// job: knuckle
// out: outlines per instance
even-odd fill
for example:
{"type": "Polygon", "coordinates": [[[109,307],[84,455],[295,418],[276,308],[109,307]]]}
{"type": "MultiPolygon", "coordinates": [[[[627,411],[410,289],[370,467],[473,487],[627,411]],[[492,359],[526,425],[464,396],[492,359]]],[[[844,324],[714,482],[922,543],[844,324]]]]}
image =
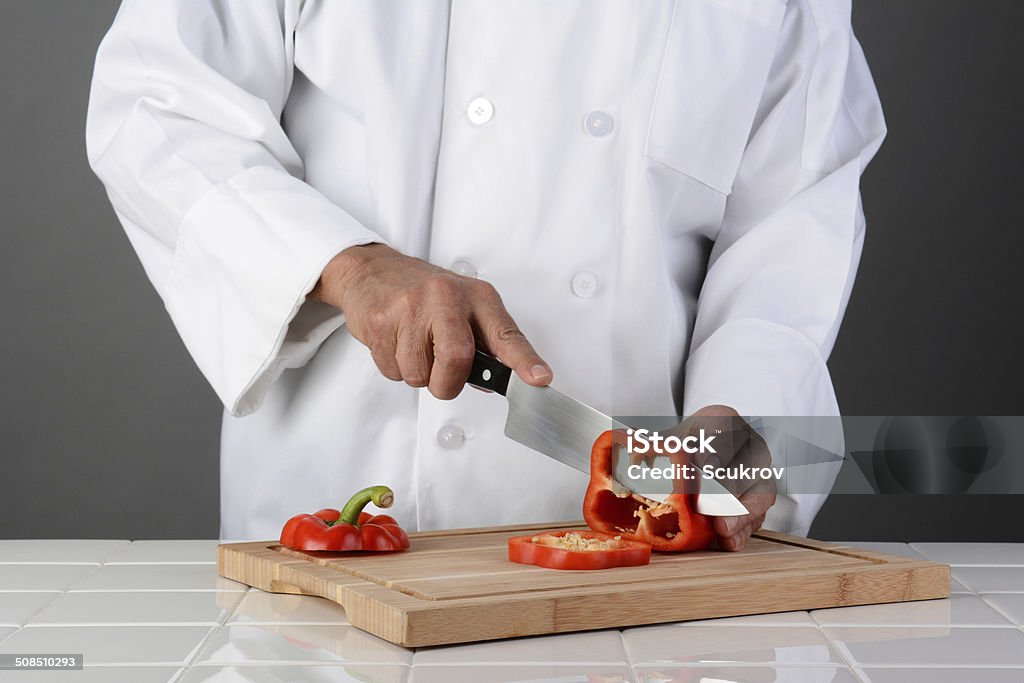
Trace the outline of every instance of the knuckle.
{"type": "Polygon", "coordinates": [[[401,381],[402,377],[401,373],[391,366],[386,365],[382,365],[378,363],[377,366],[382,375],[386,378],[392,381],[401,381]]]}
{"type": "Polygon", "coordinates": [[[382,375],[388,379],[394,381],[398,381],[402,379],[402,375],[397,366],[393,357],[376,351],[371,348],[371,355],[375,364],[382,375]]]}
{"type": "Polygon", "coordinates": [[[428,386],[429,382],[429,378],[417,373],[403,373],[403,378],[406,384],[414,388],[420,388],[428,386]]]}
{"type": "Polygon", "coordinates": [[[389,364],[390,359],[388,358],[388,354],[381,343],[371,341],[367,346],[368,346],[372,358],[377,365],[383,368],[385,365],[389,364]]]}
{"type": "Polygon", "coordinates": [[[443,364],[459,364],[471,361],[475,353],[475,347],[471,342],[461,343],[452,342],[439,345],[435,350],[435,359],[443,364]]]}
{"type": "Polygon", "coordinates": [[[415,312],[419,306],[417,297],[412,292],[406,291],[396,296],[391,306],[397,313],[400,318],[407,318],[415,312]]]}
{"type": "Polygon", "coordinates": [[[455,277],[451,275],[443,273],[428,276],[423,286],[426,293],[431,297],[436,299],[447,300],[453,298],[456,294],[459,288],[455,277]]]}
{"type": "Polygon", "coordinates": [[[385,311],[373,311],[367,317],[365,323],[368,332],[372,339],[377,339],[385,336],[390,331],[391,325],[391,316],[385,311]]]}
{"type": "Polygon", "coordinates": [[[433,325],[437,328],[447,329],[457,332],[464,328],[468,329],[469,318],[462,309],[446,306],[433,316],[433,325]]]}
{"type": "Polygon", "coordinates": [[[493,338],[501,342],[525,342],[525,336],[516,325],[510,322],[502,322],[495,325],[492,329],[492,334],[493,338]]]}
{"type": "Polygon", "coordinates": [[[472,285],[476,291],[476,296],[488,301],[500,301],[500,296],[496,288],[489,282],[477,279],[472,281],[472,285]]]}
{"type": "Polygon", "coordinates": [[[398,352],[396,360],[401,372],[402,379],[411,386],[418,388],[427,386],[430,379],[430,369],[426,358],[419,344],[407,342],[401,346],[398,352]]]}
{"type": "Polygon", "coordinates": [[[446,385],[438,386],[431,385],[429,388],[430,393],[436,398],[443,400],[450,400],[456,397],[460,392],[460,388],[458,387],[446,385]]]}
{"type": "Polygon", "coordinates": [[[771,454],[765,449],[754,449],[753,456],[751,459],[754,466],[759,467],[769,467],[772,462],[771,454]]]}

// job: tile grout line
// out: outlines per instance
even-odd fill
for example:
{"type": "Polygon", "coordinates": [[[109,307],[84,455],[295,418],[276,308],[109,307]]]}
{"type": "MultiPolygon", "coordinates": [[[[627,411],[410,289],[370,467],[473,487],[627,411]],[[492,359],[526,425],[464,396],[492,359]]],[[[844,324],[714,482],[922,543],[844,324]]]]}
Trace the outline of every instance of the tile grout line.
{"type": "Polygon", "coordinates": [[[633,672],[633,656],[630,652],[630,647],[626,640],[626,629],[615,629],[616,633],[618,633],[618,642],[622,643],[623,647],[623,652],[626,656],[626,665],[629,669],[632,676],[633,672]]]}
{"type": "MultiPolygon", "coordinates": [[[[323,661],[301,660],[246,660],[242,661],[222,661],[207,663],[199,663],[186,667],[180,663],[165,665],[180,667],[182,677],[192,670],[205,671],[216,669],[239,669],[260,670],[274,667],[292,669],[332,669],[354,667],[379,667],[402,668],[405,674],[411,672],[414,667],[410,664],[395,662],[387,662],[364,660],[331,660],[323,661]]],[[[126,665],[101,665],[105,666],[128,666],[126,665]]],[[[171,683],[179,679],[172,679],[171,683]]]]}
{"type": "Polygon", "coordinates": [[[859,668],[852,668],[851,670],[855,678],[861,683],[871,683],[870,679],[864,671],[863,669],[858,667],[859,668]]]}
{"type": "Polygon", "coordinates": [[[226,611],[223,621],[219,620],[200,642],[184,663],[182,671],[186,672],[191,669],[194,662],[204,648],[222,628],[226,628],[231,617],[235,614],[239,607],[252,590],[250,586],[247,589],[231,609],[226,611]]]}
{"type": "Polygon", "coordinates": [[[126,549],[130,548],[135,541],[131,539],[124,539],[126,542],[122,547],[117,550],[113,551],[102,559],[101,558],[100,565],[104,565],[109,558],[126,549]]]}
{"type": "MultiPolygon", "coordinates": [[[[13,628],[13,630],[8,634],[0,637],[0,644],[5,642],[14,635],[22,630],[23,626],[18,626],[13,628]]],[[[6,626],[1,628],[7,628],[6,626]]]]}
{"type": "Polygon", "coordinates": [[[1010,670],[1024,672],[1024,664],[1017,665],[1011,664],[993,664],[959,663],[928,664],[919,662],[905,663],[886,662],[886,663],[863,664],[860,668],[865,670],[876,669],[914,669],[946,671],[951,670],[1010,670]]]}
{"type": "Polygon", "coordinates": [[[76,566],[83,565],[103,565],[112,555],[122,551],[126,547],[130,545],[132,541],[129,539],[3,539],[7,540],[52,541],[74,541],[97,542],[123,542],[123,545],[110,551],[109,553],[95,560],[65,561],[10,561],[0,560],[0,566],[5,565],[61,565],[65,566],[70,565],[76,566]]]}
{"type": "Polygon", "coordinates": [[[66,595],[66,591],[40,591],[42,592],[53,593],[53,597],[49,600],[48,600],[29,616],[22,624],[18,625],[18,630],[27,627],[32,621],[34,619],[50,605],[61,596],[66,595]]]}
{"type": "MultiPolygon", "coordinates": [[[[912,629],[926,630],[951,629],[974,630],[988,629],[999,630],[1009,630],[1006,626],[951,624],[926,624],[904,625],[876,624],[842,625],[833,625],[829,624],[823,628],[846,629],[874,629],[878,630],[885,629],[903,630],[912,629]]],[[[1021,628],[1011,623],[1010,628],[1015,629],[1021,628]]]]}
{"type": "MultiPolygon", "coordinates": [[[[632,668],[630,664],[622,661],[613,662],[609,661],[588,661],[570,660],[534,661],[491,660],[493,661],[437,662],[414,664],[404,665],[412,668],[417,667],[423,669],[485,667],[507,667],[526,668],[549,667],[562,668],[596,666],[611,668],[632,668]]],[[[677,668],[700,666],[706,666],[706,663],[695,662],[681,665],[674,662],[672,666],[677,668]]],[[[381,662],[366,662],[369,664],[398,666],[400,664],[392,664],[381,662]]],[[[657,666],[658,662],[638,664],[642,666],[657,666]]],[[[756,664],[756,666],[764,666],[764,664],[756,664]]]]}
{"type": "Polygon", "coordinates": [[[35,624],[27,625],[21,628],[34,630],[49,629],[63,629],[76,628],[87,629],[110,628],[172,628],[187,627],[194,628],[220,626],[216,621],[182,621],[178,622],[166,621],[129,621],[127,622],[71,622],[35,624]]]}
{"type": "MultiPolygon", "coordinates": [[[[978,599],[980,600],[990,607],[991,607],[993,611],[1003,617],[1015,627],[1019,629],[1024,627],[1024,623],[1018,624],[1014,621],[1012,616],[994,604],[985,599],[985,595],[1000,595],[999,593],[978,593],[978,599]]],[[[1014,593],[1002,593],[1001,595],[1017,595],[1014,593]]]]}
{"type": "Polygon", "coordinates": [[[182,671],[186,672],[192,668],[192,664],[205,647],[220,630],[220,624],[210,627],[205,635],[200,640],[183,662],[179,663],[178,666],[182,667],[182,671]]]}
{"type": "MultiPolygon", "coordinates": [[[[64,592],[79,594],[114,593],[247,593],[243,590],[215,588],[191,588],[171,588],[149,589],[126,588],[96,589],[70,589],[64,592]]],[[[9,591],[12,592],[52,592],[50,591],[9,591]]]]}
{"type": "Polygon", "coordinates": [[[616,631],[621,646],[624,659],[626,665],[632,673],[632,662],[626,643],[623,628],[618,628],[616,631]]]}
{"type": "MultiPolygon", "coordinates": [[[[667,662],[649,661],[635,665],[641,668],[693,669],[712,668],[720,668],[724,667],[741,669],[775,668],[798,669],[826,669],[834,671],[839,670],[853,670],[841,662],[773,661],[769,662],[757,661],[697,661],[681,662],[677,661],[667,662]]],[[[601,663],[588,663],[580,663],[580,665],[593,664],[603,664],[601,663]]],[[[543,665],[543,663],[532,663],[536,665],[543,665]]]]}
{"type": "Polygon", "coordinates": [[[855,671],[855,660],[852,654],[845,646],[834,640],[823,630],[823,626],[813,617],[811,609],[804,612],[813,623],[816,629],[825,641],[829,650],[837,653],[848,670],[855,671]]]}
{"type": "Polygon", "coordinates": [[[237,601],[231,609],[226,611],[227,612],[222,621],[218,621],[218,626],[227,626],[230,622],[232,617],[237,613],[239,608],[245,600],[251,593],[253,589],[250,586],[243,594],[241,598],[237,601]]]}
{"type": "MultiPolygon", "coordinates": [[[[65,586],[61,591],[55,591],[54,597],[48,601],[31,615],[18,629],[19,631],[30,626],[33,620],[37,617],[51,604],[61,596],[66,596],[75,582],[73,581],[71,586],[65,586]]],[[[79,581],[91,575],[100,568],[103,564],[96,564],[92,572],[89,572],[78,578],[79,581]]],[[[42,591],[46,593],[51,591],[42,591]]],[[[15,635],[13,633],[9,635],[15,635]]]]}

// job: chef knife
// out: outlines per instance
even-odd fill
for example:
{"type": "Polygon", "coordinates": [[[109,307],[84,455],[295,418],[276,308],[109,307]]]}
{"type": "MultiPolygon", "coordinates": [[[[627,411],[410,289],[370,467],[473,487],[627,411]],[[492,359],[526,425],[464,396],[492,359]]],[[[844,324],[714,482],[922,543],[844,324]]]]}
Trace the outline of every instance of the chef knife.
{"type": "MultiPolygon", "coordinates": [[[[524,382],[509,368],[496,359],[477,350],[468,382],[474,386],[494,392],[506,397],[509,407],[504,433],[513,440],[589,475],[590,471],[590,451],[598,436],[609,429],[625,429],[626,425],[550,387],[534,387],[524,382]]],[[[701,480],[701,492],[698,496],[697,511],[704,515],[719,516],[745,515],[749,511],[718,482],[710,477],[701,480]]],[[[614,474],[620,485],[625,478],[626,458],[619,458],[614,474]]],[[[668,494],[644,493],[645,497],[661,502],[668,494]]]]}

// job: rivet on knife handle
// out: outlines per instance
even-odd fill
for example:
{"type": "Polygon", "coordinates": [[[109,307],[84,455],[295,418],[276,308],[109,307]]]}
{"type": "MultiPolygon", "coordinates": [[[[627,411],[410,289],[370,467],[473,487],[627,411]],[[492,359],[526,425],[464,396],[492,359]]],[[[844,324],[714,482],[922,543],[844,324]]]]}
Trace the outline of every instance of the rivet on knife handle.
{"type": "Polygon", "coordinates": [[[513,371],[496,359],[477,349],[474,359],[468,382],[478,387],[506,395],[511,375],[513,371]]]}

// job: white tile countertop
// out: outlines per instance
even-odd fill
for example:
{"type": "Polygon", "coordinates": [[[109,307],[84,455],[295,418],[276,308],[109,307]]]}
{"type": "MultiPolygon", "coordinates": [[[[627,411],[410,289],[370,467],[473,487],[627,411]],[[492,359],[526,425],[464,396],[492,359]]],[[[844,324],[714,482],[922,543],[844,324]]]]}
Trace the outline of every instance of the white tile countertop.
{"type": "Polygon", "coordinates": [[[265,593],[216,576],[215,541],[39,541],[0,541],[0,654],[84,654],[84,671],[0,672],[0,680],[73,682],[346,681],[397,683],[550,681],[615,682],[715,681],[902,682],[1024,682],[1024,544],[849,543],[854,546],[902,555],[919,556],[953,565],[953,596],[946,600],[785,613],[407,650],[349,626],[342,608],[319,598],[265,593]]]}

